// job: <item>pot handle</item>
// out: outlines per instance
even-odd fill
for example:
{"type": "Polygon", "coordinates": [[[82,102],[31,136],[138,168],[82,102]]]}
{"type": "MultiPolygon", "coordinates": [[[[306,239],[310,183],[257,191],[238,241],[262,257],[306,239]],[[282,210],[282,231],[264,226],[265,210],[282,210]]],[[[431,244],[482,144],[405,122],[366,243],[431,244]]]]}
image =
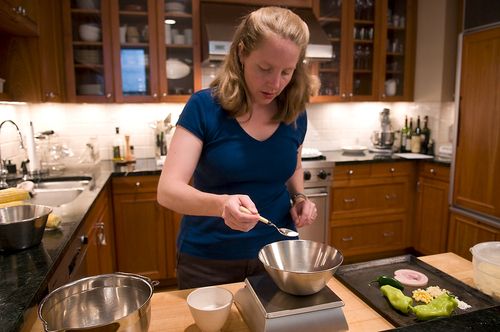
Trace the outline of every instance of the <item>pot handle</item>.
{"type": "Polygon", "coordinates": [[[116,272],[117,275],[127,276],[136,277],[140,278],[144,280],[152,286],[153,288],[159,285],[159,281],[155,280],[151,280],[150,278],[137,274],[124,272],[116,272]]]}

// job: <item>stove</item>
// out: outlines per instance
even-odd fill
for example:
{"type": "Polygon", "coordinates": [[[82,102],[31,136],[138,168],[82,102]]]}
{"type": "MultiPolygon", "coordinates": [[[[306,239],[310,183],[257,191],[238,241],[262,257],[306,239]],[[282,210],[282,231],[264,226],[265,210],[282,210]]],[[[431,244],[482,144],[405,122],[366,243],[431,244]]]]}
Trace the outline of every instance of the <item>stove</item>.
{"type": "Polygon", "coordinates": [[[281,291],[267,274],[249,277],[245,281],[245,286],[236,293],[235,298],[236,305],[246,323],[253,332],[267,331],[271,332],[284,331],[318,331],[347,330],[348,326],[342,310],[344,303],[328,286],[315,294],[304,296],[296,296],[281,291]]]}
{"type": "Polygon", "coordinates": [[[313,158],[303,158],[302,161],[304,184],[304,193],[309,199],[315,203],[318,211],[318,215],[316,220],[313,224],[298,229],[300,239],[312,240],[317,242],[328,243],[329,229],[328,225],[329,207],[329,198],[330,188],[333,176],[334,163],[329,160],[322,154],[313,158]]]}

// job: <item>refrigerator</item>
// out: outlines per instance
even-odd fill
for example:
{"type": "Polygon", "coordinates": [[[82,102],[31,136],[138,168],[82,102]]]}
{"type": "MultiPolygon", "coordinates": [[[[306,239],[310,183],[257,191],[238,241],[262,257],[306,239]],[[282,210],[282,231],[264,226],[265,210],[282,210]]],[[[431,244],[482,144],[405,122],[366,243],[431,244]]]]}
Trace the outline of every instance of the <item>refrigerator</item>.
{"type": "Polygon", "coordinates": [[[455,134],[450,184],[450,217],[448,244],[448,250],[456,252],[464,257],[471,259],[470,248],[477,243],[491,241],[500,241],[500,22],[464,31],[459,37],[459,48],[457,62],[457,75],[455,93],[455,134]]]}

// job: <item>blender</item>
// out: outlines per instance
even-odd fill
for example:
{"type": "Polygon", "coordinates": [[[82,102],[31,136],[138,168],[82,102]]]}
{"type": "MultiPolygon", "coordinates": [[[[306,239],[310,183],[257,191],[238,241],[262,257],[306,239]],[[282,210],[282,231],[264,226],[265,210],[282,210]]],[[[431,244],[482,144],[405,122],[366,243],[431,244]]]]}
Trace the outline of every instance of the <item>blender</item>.
{"type": "Polygon", "coordinates": [[[392,129],[390,117],[390,109],[384,108],[380,115],[381,130],[376,130],[372,133],[371,140],[373,147],[370,151],[378,153],[392,153],[392,149],[394,142],[395,138],[395,134],[392,129]]]}

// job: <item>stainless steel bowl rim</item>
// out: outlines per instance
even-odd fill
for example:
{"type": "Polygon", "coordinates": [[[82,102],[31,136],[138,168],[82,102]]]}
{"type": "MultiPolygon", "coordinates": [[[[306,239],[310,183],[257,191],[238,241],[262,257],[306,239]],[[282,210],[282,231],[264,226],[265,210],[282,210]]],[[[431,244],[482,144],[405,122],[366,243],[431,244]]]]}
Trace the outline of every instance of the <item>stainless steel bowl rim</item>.
{"type": "MultiPolygon", "coordinates": [[[[55,289],[48,294],[44,298],[40,303],[38,309],[38,317],[42,322],[45,330],[48,331],[48,322],[43,318],[42,313],[44,305],[50,298],[54,294],[66,289],[70,288],[80,283],[83,283],[89,280],[96,279],[102,279],[115,277],[119,277],[130,278],[142,281],[149,287],[150,293],[148,297],[140,307],[134,311],[139,311],[145,306],[149,305],[151,299],[153,295],[153,291],[155,286],[160,283],[157,281],[153,281],[146,277],[136,274],[121,272],[115,272],[117,273],[104,274],[86,277],[79,279],[61,286],[55,289]]],[[[111,324],[109,322],[105,322],[103,323],[90,326],[87,326],[83,329],[97,328],[111,324]]]]}
{"type": "Polygon", "coordinates": [[[5,210],[12,209],[12,210],[23,206],[33,206],[38,208],[43,209],[44,213],[29,218],[13,221],[6,221],[0,220],[0,225],[5,225],[18,223],[31,221],[32,220],[36,218],[42,217],[49,214],[53,211],[52,207],[44,205],[32,204],[25,203],[25,204],[6,207],[0,208],[0,210],[3,209],[7,209],[5,210]]]}
{"type": "MultiPolygon", "coordinates": [[[[289,272],[297,274],[305,274],[303,275],[311,274],[315,274],[325,272],[327,272],[335,269],[343,263],[343,255],[340,256],[341,260],[339,264],[330,268],[322,270],[314,271],[298,271],[294,270],[277,268],[266,263],[263,259],[263,254],[264,248],[268,247],[274,244],[275,242],[266,245],[259,250],[258,258],[262,263],[264,266],[269,268],[273,270],[284,272],[289,272]]],[[[286,242],[314,242],[316,241],[306,240],[302,240],[298,239],[300,240],[283,240],[286,242]]],[[[329,247],[333,249],[334,249],[341,254],[341,252],[337,249],[329,245],[317,242],[318,243],[329,247]]],[[[282,242],[284,241],[280,241],[278,242],[282,242]]]]}

